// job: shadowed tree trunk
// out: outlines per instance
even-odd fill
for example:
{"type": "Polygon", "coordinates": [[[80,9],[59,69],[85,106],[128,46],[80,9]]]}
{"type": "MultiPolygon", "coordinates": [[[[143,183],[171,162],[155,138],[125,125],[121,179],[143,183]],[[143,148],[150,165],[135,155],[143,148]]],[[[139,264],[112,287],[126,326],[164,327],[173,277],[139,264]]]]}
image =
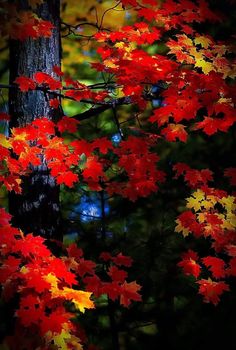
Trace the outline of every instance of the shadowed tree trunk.
{"type": "MultiPolygon", "coordinates": [[[[32,167],[32,175],[23,179],[23,191],[21,195],[17,195],[12,192],[9,196],[9,211],[14,217],[13,224],[20,228],[27,233],[32,232],[48,238],[53,238],[60,239],[62,236],[60,219],[59,196],[59,189],[54,180],[50,175],[44,159],[42,159],[42,165],[37,167],[32,167]]],[[[45,0],[35,11],[38,16],[44,20],[50,21],[54,26],[52,37],[46,38],[41,37],[35,40],[30,38],[23,41],[13,40],[10,41],[10,83],[11,85],[18,76],[32,77],[35,72],[44,72],[55,77],[52,69],[55,65],[60,66],[60,52],[61,48],[60,41],[60,0],[45,0]]],[[[54,121],[61,117],[49,105],[48,98],[43,91],[37,91],[22,92],[17,89],[10,89],[9,98],[9,112],[12,117],[10,127],[24,126],[34,120],[43,116],[54,121]]],[[[28,0],[21,0],[12,2],[18,5],[18,10],[29,10],[28,0]]]]}

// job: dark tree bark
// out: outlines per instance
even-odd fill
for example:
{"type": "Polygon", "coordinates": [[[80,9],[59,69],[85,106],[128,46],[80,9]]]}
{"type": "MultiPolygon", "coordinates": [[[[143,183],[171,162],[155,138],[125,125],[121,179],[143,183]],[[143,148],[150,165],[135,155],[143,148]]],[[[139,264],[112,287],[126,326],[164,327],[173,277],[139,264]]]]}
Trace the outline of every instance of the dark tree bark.
{"type": "MultiPolygon", "coordinates": [[[[14,216],[13,220],[13,224],[20,228],[26,233],[32,232],[47,238],[54,238],[59,239],[62,237],[60,217],[59,198],[59,188],[56,184],[54,179],[50,176],[47,165],[42,157],[42,165],[38,167],[33,167],[31,176],[23,178],[23,191],[21,195],[17,195],[12,192],[9,196],[9,211],[14,216]]],[[[23,75],[31,78],[36,71],[44,72],[54,76],[52,68],[56,65],[60,66],[61,51],[60,34],[60,0],[46,0],[35,11],[38,16],[44,20],[50,21],[54,26],[52,37],[46,38],[41,37],[35,40],[30,38],[24,41],[10,40],[10,84],[12,84],[17,77],[23,75]]],[[[22,92],[17,89],[10,89],[9,96],[9,112],[12,117],[10,127],[24,126],[34,120],[43,116],[53,120],[60,118],[49,105],[48,98],[43,91],[35,90],[37,91],[22,92]]],[[[19,10],[29,10],[28,0],[21,0],[16,2],[19,10]]]]}

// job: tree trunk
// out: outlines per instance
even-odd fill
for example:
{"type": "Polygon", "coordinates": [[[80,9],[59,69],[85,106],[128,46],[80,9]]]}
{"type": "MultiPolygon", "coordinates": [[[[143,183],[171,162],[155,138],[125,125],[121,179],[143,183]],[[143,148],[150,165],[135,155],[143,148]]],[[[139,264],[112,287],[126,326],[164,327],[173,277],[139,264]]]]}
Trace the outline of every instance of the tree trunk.
{"type": "MultiPolygon", "coordinates": [[[[33,167],[31,176],[23,178],[23,191],[21,195],[10,193],[9,198],[9,211],[14,216],[13,220],[13,224],[20,228],[26,233],[32,232],[43,237],[60,239],[62,236],[60,221],[59,194],[59,188],[56,184],[54,179],[50,176],[47,165],[42,158],[42,165],[37,167],[33,167]]],[[[17,77],[23,75],[27,77],[32,77],[35,72],[45,72],[54,77],[53,68],[54,65],[60,66],[61,53],[60,32],[60,0],[45,0],[35,11],[38,16],[44,20],[50,21],[54,26],[52,37],[46,38],[41,37],[35,40],[30,38],[23,41],[14,40],[10,40],[10,84],[12,84],[17,77]]],[[[43,116],[54,121],[60,117],[49,105],[47,96],[41,91],[37,91],[22,92],[17,89],[10,89],[9,96],[9,112],[11,119],[10,127],[24,126],[34,120],[43,116]]],[[[29,9],[28,0],[21,0],[17,2],[19,11],[29,9]]]]}

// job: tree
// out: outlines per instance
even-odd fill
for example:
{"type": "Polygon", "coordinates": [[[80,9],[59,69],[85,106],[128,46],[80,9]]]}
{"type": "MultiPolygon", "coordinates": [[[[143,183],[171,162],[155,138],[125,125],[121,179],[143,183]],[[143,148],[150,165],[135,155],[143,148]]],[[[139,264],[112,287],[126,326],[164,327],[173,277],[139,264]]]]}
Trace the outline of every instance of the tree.
{"type": "MultiPolygon", "coordinates": [[[[184,284],[177,272],[179,266],[190,276],[205,302],[217,305],[223,292],[229,291],[230,278],[235,276],[235,201],[231,187],[235,185],[235,170],[233,161],[220,153],[215,157],[216,147],[225,143],[221,150],[231,153],[235,118],[235,66],[231,43],[212,27],[222,25],[223,14],[213,8],[211,2],[180,0],[176,1],[136,0],[109,1],[91,5],[87,13],[77,14],[75,23],[68,23],[66,18],[73,18],[67,9],[74,5],[65,1],[62,5],[62,21],[59,12],[59,1],[30,0],[15,2],[3,2],[2,9],[5,19],[2,32],[10,37],[10,84],[1,84],[1,88],[9,90],[9,114],[1,113],[1,120],[10,120],[10,136],[1,135],[1,183],[9,192],[9,210],[13,218],[1,208],[1,271],[2,295],[6,302],[11,301],[11,323],[15,312],[16,320],[13,333],[5,338],[4,343],[9,349],[72,349],[91,348],[77,323],[90,323],[92,313],[85,319],[80,313],[98,306],[93,312],[96,317],[104,311],[98,307],[105,304],[105,314],[109,319],[112,342],[104,345],[108,348],[120,349],[119,333],[123,332],[122,323],[128,324],[131,317],[135,329],[135,308],[129,314],[118,306],[129,307],[132,301],[140,301],[141,282],[143,299],[142,320],[152,320],[154,309],[147,313],[146,308],[156,291],[165,296],[166,308],[160,328],[163,342],[173,349],[173,342],[167,335],[177,326],[172,318],[177,291],[173,288],[171,280],[184,284]],[[73,77],[67,62],[63,73],[60,66],[61,33],[73,48],[77,42],[86,43],[89,52],[97,52],[96,60],[91,63],[91,82],[82,81],[82,65],[77,78],[73,77]],[[62,227],[59,194],[62,202],[70,204],[63,226],[77,231],[83,221],[89,223],[79,241],[85,252],[74,242],[68,245],[60,241],[64,233],[62,227]],[[124,12],[131,16],[129,23],[118,28],[105,22],[109,13],[124,12]],[[159,277],[163,280],[165,291],[160,292],[149,276],[156,264],[160,267],[159,277]],[[181,242],[177,241],[178,233],[188,236],[186,246],[190,250],[179,259],[181,242]],[[95,215],[84,209],[89,196],[95,206],[95,215]],[[128,252],[141,263],[139,269],[132,266],[130,276],[126,270],[133,264],[128,252]],[[172,260],[171,264],[156,263],[156,249],[164,261],[172,260]],[[194,238],[200,239],[199,253],[194,252],[194,238]],[[99,220],[98,225],[89,224],[91,215],[99,220]],[[66,112],[71,111],[70,102],[77,105],[75,113],[66,112]],[[140,233],[133,240],[130,236],[135,229],[140,233]],[[203,153],[195,160],[194,155],[199,148],[203,153]],[[57,249],[50,250],[52,237],[57,249]],[[127,222],[121,230],[120,217],[127,222]],[[174,229],[174,218],[176,222],[174,241],[171,235],[174,229]],[[109,210],[116,214],[112,223],[109,210]],[[143,227],[150,229],[142,238],[143,227]],[[222,173],[231,181],[222,180],[222,173]],[[149,288],[154,289],[154,294],[149,295],[149,288]],[[23,333],[25,340],[18,344],[23,333]],[[213,186],[213,170],[215,174],[215,186],[213,186]],[[79,196],[81,205],[75,204],[79,196]],[[188,197],[185,206],[183,197],[188,197]],[[154,226],[144,223],[149,220],[154,226]],[[158,216],[153,213],[155,206],[158,216]]],[[[133,347],[130,337],[126,346],[133,347]]],[[[232,28],[227,20],[229,33],[232,28]]]]}
{"type": "MultiPolygon", "coordinates": [[[[44,160],[42,160],[41,164],[33,167],[31,175],[24,180],[24,189],[22,195],[10,193],[9,208],[14,217],[13,221],[16,226],[21,228],[25,232],[33,232],[42,236],[58,238],[60,224],[59,203],[59,189],[49,172],[44,160]]],[[[59,15],[60,11],[60,1],[49,1],[34,9],[37,16],[45,21],[45,28],[49,33],[46,32],[44,37],[40,37],[38,40],[30,39],[17,40],[13,37],[10,42],[10,55],[9,59],[10,71],[10,84],[13,84],[19,76],[33,77],[36,72],[44,72],[50,75],[56,75],[53,71],[53,66],[60,66],[60,19],[59,15]],[[54,29],[51,33],[50,29],[51,25],[54,29]]],[[[9,89],[9,112],[11,116],[10,127],[21,127],[42,116],[44,116],[55,121],[59,118],[61,113],[50,108],[47,95],[41,90],[37,90],[25,92],[18,89],[9,89]]],[[[22,1],[18,7],[18,11],[22,12],[30,9],[27,1],[22,1]]]]}

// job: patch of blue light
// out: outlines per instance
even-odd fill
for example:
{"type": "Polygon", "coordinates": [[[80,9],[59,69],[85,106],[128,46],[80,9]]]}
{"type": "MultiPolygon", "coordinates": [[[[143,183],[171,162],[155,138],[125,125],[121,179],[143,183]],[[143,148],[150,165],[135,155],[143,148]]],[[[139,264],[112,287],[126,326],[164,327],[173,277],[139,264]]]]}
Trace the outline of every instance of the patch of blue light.
{"type": "MultiPolygon", "coordinates": [[[[100,194],[93,194],[89,196],[84,194],[81,198],[80,203],[76,204],[70,216],[71,219],[75,219],[79,217],[82,222],[86,223],[101,219],[102,213],[102,208],[101,199],[99,195],[100,194]]],[[[106,199],[105,198],[105,203],[104,210],[106,215],[109,214],[110,209],[106,199]]]]}
{"type": "Polygon", "coordinates": [[[118,145],[121,141],[122,139],[120,134],[118,133],[114,134],[111,138],[111,142],[112,141],[114,145],[118,145]]]}

